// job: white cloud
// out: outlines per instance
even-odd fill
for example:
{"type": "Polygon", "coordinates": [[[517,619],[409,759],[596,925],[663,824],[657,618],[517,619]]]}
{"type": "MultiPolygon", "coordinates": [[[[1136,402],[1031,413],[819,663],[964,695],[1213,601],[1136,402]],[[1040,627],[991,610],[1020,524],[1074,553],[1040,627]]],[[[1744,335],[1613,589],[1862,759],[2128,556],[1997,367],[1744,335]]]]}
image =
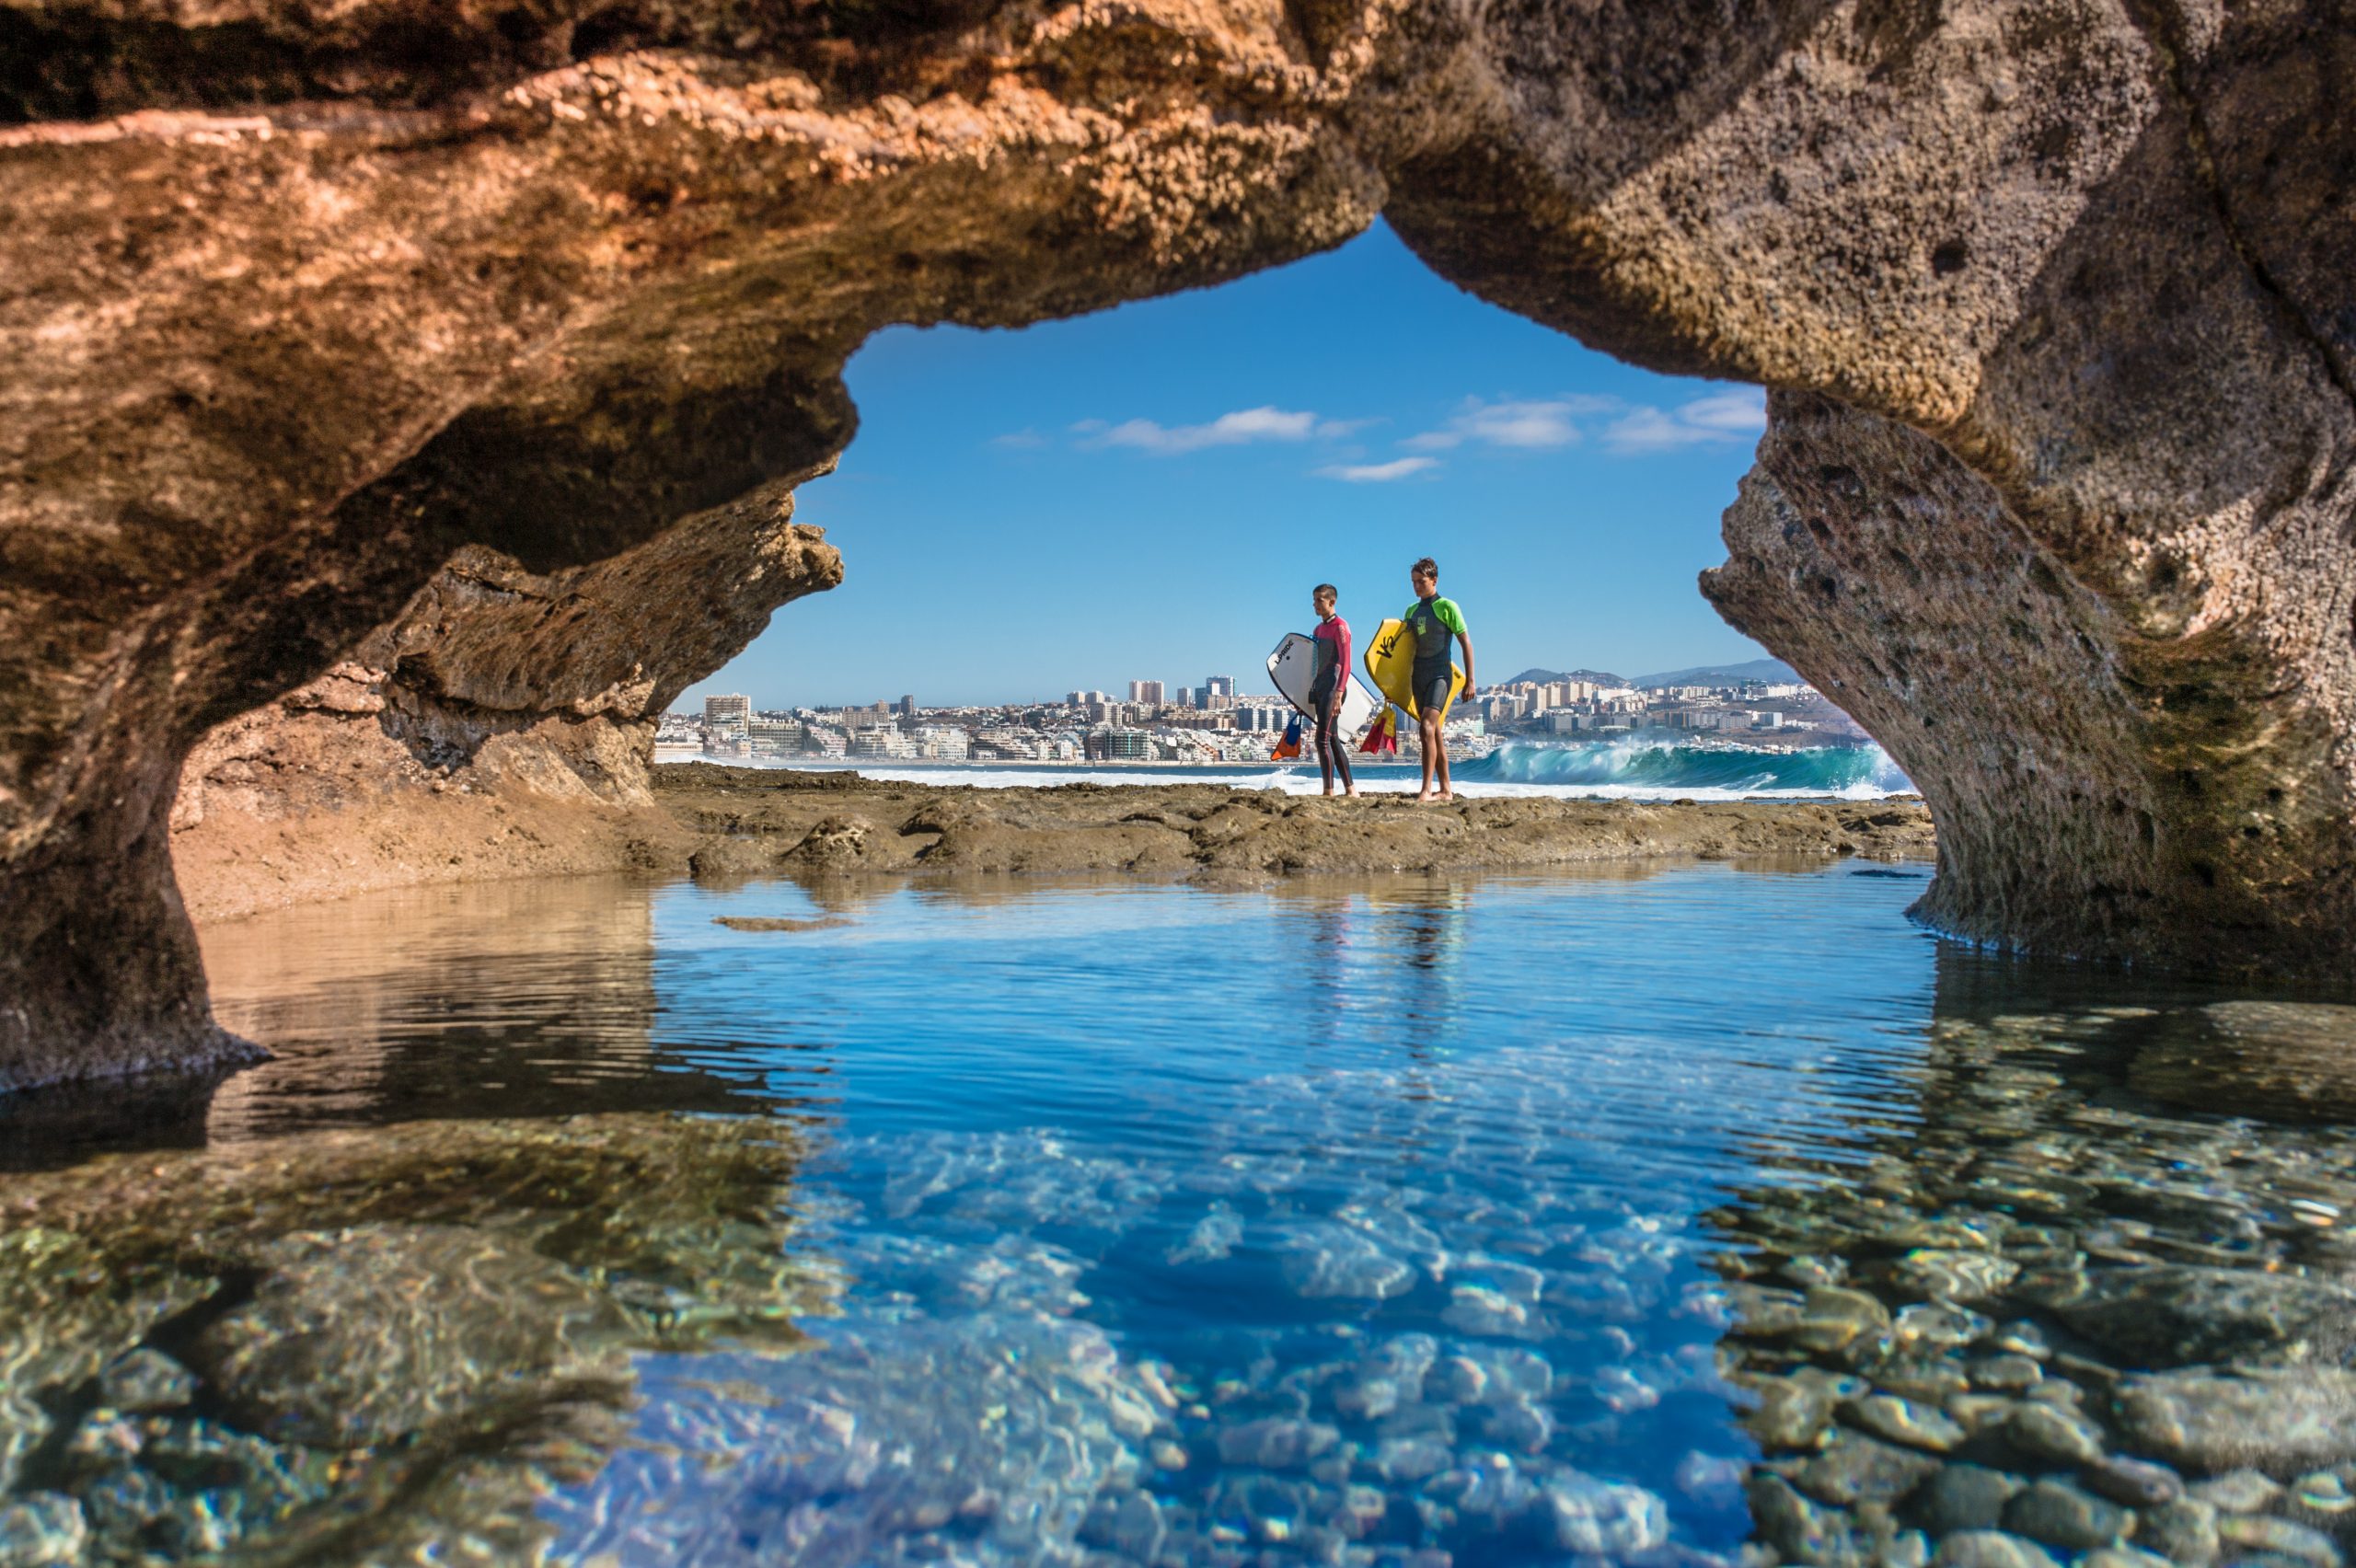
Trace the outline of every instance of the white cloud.
{"type": "Polygon", "coordinates": [[[1184,454],[1207,448],[1267,441],[1292,442],[1342,437],[1369,421],[1322,421],[1315,413],[1263,407],[1227,413],[1205,424],[1165,426],[1150,420],[1134,419],[1114,425],[1102,421],[1086,421],[1071,427],[1088,446],[1128,448],[1161,455],[1184,454]]]}
{"type": "Polygon", "coordinates": [[[1761,432],[1765,429],[1765,399],[1763,388],[1741,387],[1708,395],[1682,405],[1677,412],[1680,421],[1688,424],[1736,432],[1761,432]]]}
{"type": "Polygon", "coordinates": [[[1764,430],[1764,392],[1752,387],[1706,395],[1680,406],[1673,415],[1649,404],[1633,408],[1605,429],[1603,439],[1608,449],[1620,455],[1638,455],[1671,451],[1699,444],[1728,444],[1764,430]]]}
{"type": "Polygon", "coordinates": [[[1403,444],[1415,450],[1449,450],[1468,442],[1519,449],[1543,449],[1574,444],[1583,437],[1576,421],[1581,417],[1614,411],[1623,406],[1617,398],[1589,395],[1567,395],[1554,398],[1532,400],[1468,398],[1462,409],[1439,428],[1407,439],[1403,444]]]}
{"type": "Polygon", "coordinates": [[[1395,481],[1435,467],[1438,460],[1432,457],[1417,455],[1400,458],[1385,463],[1363,465],[1334,465],[1316,469],[1318,475],[1354,483],[1376,483],[1395,481]]]}

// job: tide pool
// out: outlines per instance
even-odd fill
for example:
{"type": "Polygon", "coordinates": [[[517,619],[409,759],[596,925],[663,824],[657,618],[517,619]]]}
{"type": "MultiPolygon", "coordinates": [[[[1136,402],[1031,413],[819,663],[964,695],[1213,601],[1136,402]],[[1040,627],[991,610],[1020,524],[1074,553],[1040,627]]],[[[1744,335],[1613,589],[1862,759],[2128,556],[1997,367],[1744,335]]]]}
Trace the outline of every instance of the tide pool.
{"type": "Polygon", "coordinates": [[[10,1108],[0,1359],[0,1539],[74,1539],[84,1560],[898,1563],[1657,1563],[2072,1560],[2115,1541],[2200,1562],[2202,1539],[2320,1564],[2342,1534],[2330,1489],[2356,1449],[2326,1403],[2286,1454],[2246,1391],[2299,1366],[2306,1400],[2330,1399],[2351,1305],[2337,1217],[2356,1203],[2356,1159],[2341,1123],[2213,1114],[2200,1065],[2243,1033],[2336,1028],[2339,1009],[2008,963],[1936,943],[1903,920],[1927,868],[1696,866],[1512,879],[1314,881],[1237,889],[1011,881],[707,887],[590,880],[406,891],[243,921],[207,934],[221,1018],[280,1055],[139,1124],[31,1102],[10,1108]],[[2252,1458],[2276,1479],[2204,1501],[2252,1458]]]}

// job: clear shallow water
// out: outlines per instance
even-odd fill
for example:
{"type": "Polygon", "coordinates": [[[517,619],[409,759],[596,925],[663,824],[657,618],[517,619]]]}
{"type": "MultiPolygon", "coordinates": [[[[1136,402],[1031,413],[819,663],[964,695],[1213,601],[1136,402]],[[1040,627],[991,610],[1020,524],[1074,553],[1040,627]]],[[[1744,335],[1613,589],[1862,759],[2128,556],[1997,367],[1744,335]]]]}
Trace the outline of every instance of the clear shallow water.
{"type": "MultiPolygon", "coordinates": [[[[1914,786],[1879,746],[1771,750],[1623,740],[1567,744],[1509,744],[1484,756],[1460,759],[1451,767],[1451,782],[1466,796],[1714,801],[1832,798],[1865,801],[1914,792],[1914,786]]],[[[735,765],[853,771],[884,781],[966,784],[986,787],[1204,782],[1307,794],[1323,787],[1315,763],[1272,766],[1116,766],[856,762],[835,764],[758,757],[733,759],[735,765]]],[[[1421,783],[1417,765],[1354,758],[1354,775],[1364,792],[1414,792],[1421,783]]],[[[665,747],[659,761],[687,762],[703,759],[692,747],[665,747]]]]}
{"type": "Polygon", "coordinates": [[[2171,1108],[2231,1104],[2201,1064],[2264,1035],[2217,1036],[2220,995],[2023,969],[1939,946],[1903,922],[1922,869],[1697,867],[1542,879],[1299,882],[1251,891],[1021,882],[717,890],[588,881],[417,891],[244,921],[207,939],[222,1018],[282,1055],[195,1100],[157,1100],[142,1125],[42,1101],[11,1106],[0,1295],[0,1471],[17,1501],[0,1527],[104,1562],[244,1552],[248,1561],[1210,1562],[1899,1562],[2070,1560],[2111,1537],[2206,1561],[2327,1563],[2340,1549],[2334,1467],[2356,1456],[2356,1407],[2331,1380],[2356,1330],[2338,1216],[2356,1202],[2356,1157],[2331,1101],[2258,1092],[2270,1121],[2171,1108]],[[2228,1509],[2170,1496],[2254,1459],[2274,1473],[2228,1509]],[[2184,1366],[2299,1367],[2300,1408],[2261,1371],[2202,1382],[2184,1366]]]}

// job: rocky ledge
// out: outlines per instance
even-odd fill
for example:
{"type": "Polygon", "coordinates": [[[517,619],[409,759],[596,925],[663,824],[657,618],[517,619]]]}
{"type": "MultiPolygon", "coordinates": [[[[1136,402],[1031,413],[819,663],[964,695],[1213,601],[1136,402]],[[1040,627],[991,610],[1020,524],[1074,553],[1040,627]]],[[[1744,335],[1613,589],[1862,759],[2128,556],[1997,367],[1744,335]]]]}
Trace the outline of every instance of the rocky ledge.
{"type": "Polygon", "coordinates": [[[690,860],[699,880],[782,873],[814,875],[882,871],[1032,872],[1119,871],[1157,875],[1500,870],[1643,859],[1926,858],[1934,848],[1929,813],[1919,801],[1699,803],[1479,798],[1424,806],[1403,795],[1325,799],[1204,784],[995,789],[884,783],[845,773],[803,773],[686,763],[656,769],[657,798],[702,837],[690,860]]]}

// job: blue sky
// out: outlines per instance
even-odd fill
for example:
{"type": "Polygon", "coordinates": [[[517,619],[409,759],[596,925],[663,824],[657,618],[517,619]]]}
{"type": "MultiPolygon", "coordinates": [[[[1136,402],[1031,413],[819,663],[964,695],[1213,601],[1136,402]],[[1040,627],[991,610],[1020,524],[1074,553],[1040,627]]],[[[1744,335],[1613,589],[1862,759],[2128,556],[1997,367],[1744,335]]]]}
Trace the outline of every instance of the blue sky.
{"type": "Polygon", "coordinates": [[[1717,521],[1750,460],[1762,418],[1756,388],[1652,375],[1477,300],[1430,273],[1381,225],[1339,250],[1226,285],[1014,331],[892,329],[869,340],[847,373],[862,423],[837,472],[801,490],[797,517],[824,526],[847,560],[843,586],[784,607],[759,640],[680,702],[741,690],[764,708],[864,702],[907,693],[932,706],[1048,698],[1078,686],[1122,693],[1132,677],[1194,685],[1217,673],[1265,691],[1265,657],[1284,632],[1309,627],[1309,589],[1330,579],[1360,635],[1409,603],[1406,564],[1429,552],[1467,617],[1484,684],[1530,666],[1604,668],[1628,674],[1762,655],[1699,597],[1694,574],[1724,559],[1717,521]]]}

